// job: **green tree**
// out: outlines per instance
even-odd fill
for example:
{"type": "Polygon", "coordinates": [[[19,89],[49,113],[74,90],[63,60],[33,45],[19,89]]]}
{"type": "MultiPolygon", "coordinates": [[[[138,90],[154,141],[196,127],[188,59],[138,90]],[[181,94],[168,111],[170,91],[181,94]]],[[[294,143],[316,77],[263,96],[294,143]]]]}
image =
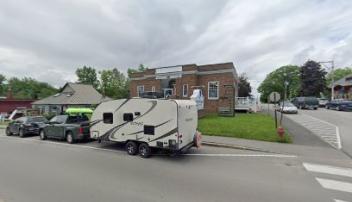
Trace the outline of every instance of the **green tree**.
{"type": "Polygon", "coordinates": [[[100,86],[100,90],[103,94],[104,95],[115,99],[126,98],[128,97],[128,81],[123,73],[122,73],[115,68],[111,70],[103,70],[99,72],[100,74],[100,80],[101,84],[100,86]]]}
{"type": "Polygon", "coordinates": [[[251,96],[251,92],[252,88],[251,89],[250,82],[249,83],[248,78],[246,74],[244,73],[240,75],[239,80],[238,89],[239,87],[238,92],[238,96],[241,97],[246,97],[251,96]]]}
{"type": "Polygon", "coordinates": [[[312,60],[308,60],[301,68],[300,73],[301,71],[301,82],[300,95],[303,96],[313,96],[320,97],[321,93],[325,92],[326,90],[326,81],[325,77],[327,73],[326,72],[321,66],[319,63],[312,60]]]}
{"type": "Polygon", "coordinates": [[[128,76],[130,79],[131,74],[134,73],[138,72],[142,72],[148,69],[149,68],[144,65],[142,64],[141,63],[137,69],[135,68],[128,68],[127,74],[128,72],[128,76]]]}
{"type": "Polygon", "coordinates": [[[28,78],[26,77],[22,79],[21,79],[15,77],[8,79],[7,91],[8,87],[12,87],[11,88],[14,98],[21,99],[39,99],[47,97],[56,93],[57,93],[58,90],[52,86],[47,83],[43,82],[40,82],[32,78],[28,78]]]}
{"type": "Polygon", "coordinates": [[[332,75],[334,75],[334,80],[336,81],[348,75],[352,74],[352,68],[350,67],[344,67],[346,68],[341,68],[335,69],[333,74],[330,72],[327,74],[326,79],[327,84],[330,85],[332,80],[332,75]]]}
{"type": "Polygon", "coordinates": [[[6,77],[4,75],[0,74],[0,95],[4,95],[5,94],[4,90],[5,92],[5,86],[4,81],[6,81],[6,77]]]}
{"type": "Polygon", "coordinates": [[[99,85],[99,82],[95,68],[91,67],[83,66],[83,68],[79,68],[76,70],[76,74],[78,78],[78,82],[82,83],[83,84],[87,84],[91,85],[95,88],[98,89],[99,85]]]}
{"type": "Polygon", "coordinates": [[[300,83],[300,69],[298,66],[292,65],[287,65],[279,68],[268,74],[265,79],[260,85],[258,88],[258,92],[262,94],[260,98],[262,102],[267,102],[268,97],[270,93],[275,91],[280,93],[282,98],[283,96],[284,98],[285,86],[285,82],[286,80],[287,99],[298,96],[299,95],[300,83]]]}

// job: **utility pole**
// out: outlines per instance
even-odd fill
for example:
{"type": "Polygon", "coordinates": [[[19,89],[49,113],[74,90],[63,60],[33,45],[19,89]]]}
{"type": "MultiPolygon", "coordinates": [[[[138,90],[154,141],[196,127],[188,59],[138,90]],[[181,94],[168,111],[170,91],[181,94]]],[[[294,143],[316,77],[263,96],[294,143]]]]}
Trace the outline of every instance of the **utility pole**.
{"type": "Polygon", "coordinates": [[[331,100],[334,100],[334,88],[335,86],[334,81],[335,83],[334,76],[334,60],[330,60],[332,61],[327,61],[317,62],[321,64],[325,64],[327,63],[331,64],[331,71],[330,71],[332,76],[331,87],[331,100]]]}

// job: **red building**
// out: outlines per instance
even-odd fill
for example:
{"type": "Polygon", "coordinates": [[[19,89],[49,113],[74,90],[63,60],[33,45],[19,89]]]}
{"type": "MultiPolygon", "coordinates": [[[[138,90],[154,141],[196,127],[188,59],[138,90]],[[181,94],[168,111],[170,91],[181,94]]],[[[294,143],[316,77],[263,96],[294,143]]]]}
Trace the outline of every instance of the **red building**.
{"type": "Polygon", "coordinates": [[[11,112],[17,108],[31,108],[32,106],[32,102],[34,102],[34,100],[24,100],[6,99],[2,99],[4,100],[0,100],[0,114],[10,114],[11,112]]]}

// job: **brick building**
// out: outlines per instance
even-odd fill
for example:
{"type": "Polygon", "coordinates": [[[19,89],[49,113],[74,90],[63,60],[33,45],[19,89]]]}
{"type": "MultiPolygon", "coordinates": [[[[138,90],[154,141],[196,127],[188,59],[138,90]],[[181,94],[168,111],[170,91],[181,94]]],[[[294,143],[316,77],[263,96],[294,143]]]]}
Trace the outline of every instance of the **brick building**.
{"type": "Polygon", "coordinates": [[[164,97],[169,97],[177,99],[189,99],[195,89],[201,89],[204,96],[204,112],[209,113],[217,112],[219,107],[226,107],[232,104],[230,98],[234,98],[237,91],[238,76],[235,68],[232,62],[228,63],[200,65],[192,64],[173,66],[148,69],[143,72],[137,72],[130,75],[131,79],[130,88],[130,97],[138,97],[142,95],[142,93],[149,92],[157,92],[164,97]]]}

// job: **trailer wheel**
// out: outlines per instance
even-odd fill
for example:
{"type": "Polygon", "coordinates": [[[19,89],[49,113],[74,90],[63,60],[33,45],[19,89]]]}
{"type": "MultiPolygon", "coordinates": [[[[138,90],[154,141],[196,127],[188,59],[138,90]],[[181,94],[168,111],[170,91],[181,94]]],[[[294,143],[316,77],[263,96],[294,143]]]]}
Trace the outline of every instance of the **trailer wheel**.
{"type": "Polygon", "coordinates": [[[125,148],[128,154],[131,155],[136,155],[138,151],[138,147],[136,142],[132,141],[130,141],[126,143],[125,148]]]}
{"type": "Polygon", "coordinates": [[[146,143],[141,143],[139,146],[139,155],[143,158],[148,158],[151,154],[151,150],[148,144],[146,143]]]}

